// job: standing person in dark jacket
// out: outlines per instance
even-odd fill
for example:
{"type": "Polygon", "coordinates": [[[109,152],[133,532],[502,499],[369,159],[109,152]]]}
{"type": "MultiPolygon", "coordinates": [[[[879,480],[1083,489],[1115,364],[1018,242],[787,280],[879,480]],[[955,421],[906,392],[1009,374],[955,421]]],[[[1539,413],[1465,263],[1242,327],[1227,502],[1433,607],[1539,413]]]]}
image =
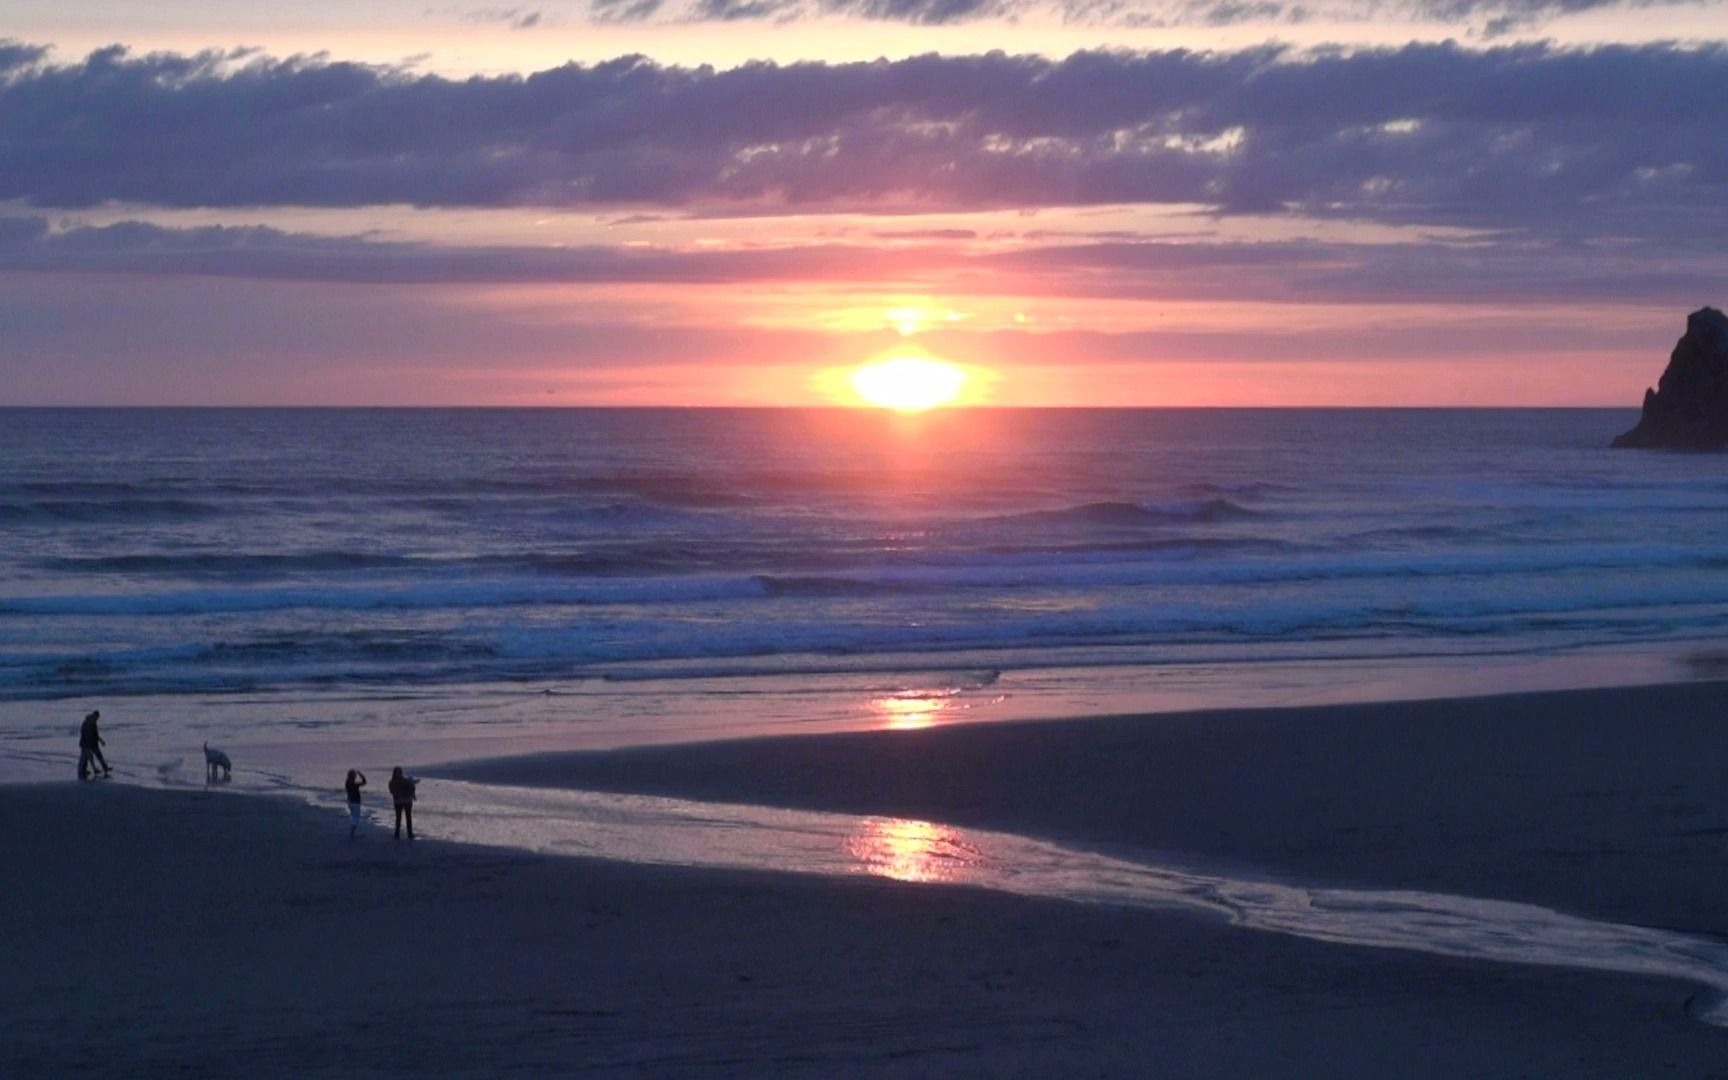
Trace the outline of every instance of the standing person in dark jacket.
{"type": "Polygon", "coordinates": [[[93,771],[92,761],[99,765],[103,776],[111,775],[112,770],[106,761],[101,749],[106,741],[100,736],[98,725],[100,714],[98,709],[88,714],[83,720],[80,731],[80,757],[78,769],[79,778],[83,778],[93,771]]]}
{"type": "Polygon", "coordinates": [[[395,838],[400,840],[404,819],[406,819],[408,838],[414,839],[412,814],[417,778],[407,777],[401,767],[396,766],[387,787],[393,799],[395,815],[395,838]]]}
{"type": "Polygon", "coordinates": [[[355,769],[350,769],[347,774],[345,788],[350,819],[350,838],[355,838],[358,826],[363,818],[361,788],[367,784],[367,779],[363,773],[355,769]]]}

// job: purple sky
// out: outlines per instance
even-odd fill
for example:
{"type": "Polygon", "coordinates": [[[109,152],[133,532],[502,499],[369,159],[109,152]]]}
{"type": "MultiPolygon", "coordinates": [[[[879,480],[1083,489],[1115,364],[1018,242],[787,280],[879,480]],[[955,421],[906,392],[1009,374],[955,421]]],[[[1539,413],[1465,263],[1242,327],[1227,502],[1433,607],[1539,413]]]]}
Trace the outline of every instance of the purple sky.
{"type": "Polygon", "coordinates": [[[1435,3],[1360,5],[1217,4],[1048,6],[968,0],[839,0],[431,9],[384,4],[364,18],[320,1],[291,32],[266,20],[218,22],[170,2],[149,22],[108,14],[132,39],[93,39],[106,5],[26,3],[0,55],[0,403],[822,403],[821,375],[906,346],[993,373],[986,399],[1005,404],[1636,404],[1694,307],[1728,303],[1728,59],[1723,4],[1435,3]],[[747,26],[767,59],[742,61],[728,30],[747,26]],[[386,26],[415,54],[376,55],[386,26]]]}

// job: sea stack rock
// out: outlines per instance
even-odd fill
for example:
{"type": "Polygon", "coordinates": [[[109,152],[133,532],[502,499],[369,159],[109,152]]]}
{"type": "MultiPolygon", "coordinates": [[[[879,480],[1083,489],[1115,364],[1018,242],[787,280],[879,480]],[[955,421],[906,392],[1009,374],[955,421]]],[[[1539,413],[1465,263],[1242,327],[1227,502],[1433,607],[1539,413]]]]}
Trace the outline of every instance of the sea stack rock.
{"type": "Polygon", "coordinates": [[[1728,448],[1728,315],[1707,306],[1689,315],[1685,335],[1678,340],[1656,389],[1646,391],[1639,424],[1613,441],[1613,447],[1703,450],[1728,448]]]}

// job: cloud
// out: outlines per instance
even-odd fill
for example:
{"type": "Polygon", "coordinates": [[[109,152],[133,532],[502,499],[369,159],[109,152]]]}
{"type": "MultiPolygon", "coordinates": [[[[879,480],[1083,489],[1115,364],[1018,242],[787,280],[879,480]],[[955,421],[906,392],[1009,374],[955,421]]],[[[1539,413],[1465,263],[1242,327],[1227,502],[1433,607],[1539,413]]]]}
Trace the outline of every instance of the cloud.
{"type": "Polygon", "coordinates": [[[1559,17],[1603,9],[1638,9],[1662,6],[1718,6],[1721,0],[1306,0],[1297,3],[1290,0],[636,0],[593,0],[589,16],[598,23],[654,20],[674,23],[764,21],[783,23],[839,17],[920,25],[955,25],[987,20],[1058,20],[1072,25],[1131,28],[1211,27],[1241,25],[1292,25],[1313,22],[1355,23],[1397,21],[1457,26],[1488,37],[1537,25],[1559,17]]]}
{"type": "Polygon", "coordinates": [[[1714,234],[1701,234],[1691,244],[1632,250],[1566,241],[1539,244],[1513,235],[1470,242],[1332,243],[1310,240],[1255,242],[1133,240],[1106,234],[1042,235],[1046,241],[1006,251],[972,252],[967,230],[907,230],[902,238],[923,243],[891,248],[833,243],[740,250],[687,250],[626,247],[455,247],[383,241],[363,236],[312,236],[259,227],[168,228],[136,221],[101,227],[56,229],[37,216],[0,217],[0,272],[221,278],[372,286],[577,285],[730,286],[840,284],[884,291],[899,289],[1045,298],[1271,303],[1412,304],[1642,303],[1682,307],[1728,295],[1728,272],[1714,234]]]}
{"type": "Polygon", "coordinates": [[[940,25],[965,22],[1012,13],[1024,5],[996,0],[819,0],[823,14],[840,14],[880,21],[905,22],[924,25],[940,25]]]}
{"type": "MultiPolygon", "coordinates": [[[[823,17],[846,17],[873,21],[906,23],[931,26],[956,24],[1012,15],[1031,7],[1023,0],[695,0],[686,8],[680,9],[676,16],[684,21],[701,22],[711,21],[730,22],[769,20],[784,22],[823,17]]],[[[641,12],[636,19],[645,19],[659,12],[660,6],[657,2],[654,7],[641,12]]]]}
{"type": "MultiPolygon", "coordinates": [[[[270,282],[119,277],[69,281],[50,275],[0,275],[0,385],[7,404],[477,404],[544,399],[586,403],[810,403],[805,379],[820,367],[856,363],[900,341],[890,328],[862,334],[732,325],[730,304],[710,313],[721,321],[617,320],[614,305],[556,294],[535,307],[473,305],[461,289],[311,285],[286,290],[270,282]],[[728,378],[727,369],[751,371],[777,367],[778,376],[728,378]]],[[[1259,382],[1281,368],[1305,401],[1373,401],[1368,382],[1384,387],[1378,401],[1426,402],[1408,381],[1426,362],[1445,365],[1448,386],[1475,380],[1481,403],[1504,403],[1508,386],[1522,387],[1527,399],[1630,404],[1659,370],[1680,326],[1675,310],[1601,310],[1566,308],[1501,315],[1428,309],[1370,321],[1347,315],[1327,327],[1246,319],[1228,326],[1143,327],[1116,332],[1075,328],[1030,332],[950,327],[924,341],[933,353],[998,369],[1061,369],[1066,374],[1043,388],[1064,387],[1084,403],[1172,403],[1163,380],[1134,375],[1143,365],[1154,373],[1172,363],[1196,365],[1192,378],[1214,392],[1231,393],[1233,371],[1259,382]]],[[[1020,404],[1056,404],[1035,390],[1020,392],[1020,404]]]]}
{"type": "Polygon", "coordinates": [[[605,224],[614,227],[662,223],[681,220],[674,216],[658,214],[632,214],[609,220],[605,224]]]}
{"type": "Polygon", "coordinates": [[[970,241],[978,238],[977,230],[954,228],[932,228],[930,229],[890,229],[876,230],[870,233],[873,238],[882,240],[899,241],[970,241]]]}
{"type": "Polygon", "coordinates": [[[490,7],[463,10],[458,13],[464,21],[481,24],[498,24],[517,30],[533,29],[551,24],[547,17],[542,11],[517,7],[490,7]]]}
{"type": "Polygon", "coordinates": [[[590,9],[590,16],[593,21],[602,24],[644,22],[661,12],[663,5],[662,0],[593,0],[590,9]]]}
{"type": "Polygon", "coordinates": [[[132,220],[107,226],[55,229],[39,216],[0,217],[0,270],[98,274],[124,273],[383,285],[508,284],[729,284],[760,281],[869,280],[914,272],[921,257],[941,267],[941,252],[903,252],[843,245],[820,245],[724,251],[683,251],[600,246],[565,248],[497,246],[452,247],[376,240],[365,236],[316,236],[257,226],[212,226],[173,228],[132,220]]]}
{"type": "Polygon", "coordinates": [[[40,207],[79,208],[110,200],[168,207],[297,206],[591,207],[633,212],[979,209],[1098,204],[1203,204],[1220,213],[1295,213],[1375,221],[1567,230],[1586,220],[1606,234],[1654,235],[1686,219],[1690,230],[1728,226],[1728,46],[1648,45],[1572,50],[1536,45],[1477,50],[1444,44],[1304,55],[1270,47],[1231,52],[1082,52],[1061,60],[997,54],[844,64],[751,64],[731,70],[661,66],[638,56],[517,76],[460,80],[306,56],[282,60],[232,53],[132,55],[111,47],[76,64],[19,68],[0,88],[0,197],[40,207]]]}
{"type": "Polygon", "coordinates": [[[795,0],[697,0],[689,16],[695,21],[712,21],[731,22],[774,18],[785,15],[798,13],[800,9],[795,0]]]}
{"type": "Polygon", "coordinates": [[[0,38],[0,80],[8,77],[9,73],[38,64],[45,59],[49,50],[45,47],[26,44],[10,39],[0,38]]]}
{"type": "Polygon", "coordinates": [[[1262,22],[1296,24],[1308,21],[1313,15],[1312,9],[1304,6],[1280,3],[1273,0],[1217,0],[1217,2],[1185,4],[1180,10],[1181,16],[1174,21],[1178,24],[1196,22],[1211,26],[1224,26],[1262,22]]]}
{"type": "Polygon", "coordinates": [[[1484,37],[1493,38],[1517,30],[1539,25],[1557,17],[1601,10],[1622,9],[1636,10],[1667,6],[1715,6],[1711,0],[1409,0],[1408,10],[1415,19],[1449,24],[1473,24],[1480,28],[1484,37]]]}
{"type": "Polygon", "coordinates": [[[614,319],[616,304],[559,298],[528,309],[474,304],[466,289],[387,286],[369,289],[313,284],[291,289],[259,281],[121,277],[63,280],[52,275],[0,274],[0,400],[8,404],[487,404],[539,398],[549,388],[580,403],[726,404],[749,389],[714,375],[717,369],[779,363],[800,372],[783,386],[783,402],[810,404],[804,380],[813,369],[850,362],[896,341],[893,330],[853,336],[805,330],[614,319]]]}

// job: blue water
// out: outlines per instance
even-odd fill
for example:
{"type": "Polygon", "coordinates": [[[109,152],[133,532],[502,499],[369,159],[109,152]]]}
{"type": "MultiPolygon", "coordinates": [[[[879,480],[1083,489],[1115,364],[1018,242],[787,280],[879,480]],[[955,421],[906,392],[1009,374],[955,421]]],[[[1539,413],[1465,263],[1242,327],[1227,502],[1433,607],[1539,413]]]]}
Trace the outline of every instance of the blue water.
{"type": "Polygon", "coordinates": [[[1559,652],[1635,642],[1708,641],[1728,632],[1728,483],[1719,458],[1606,450],[1635,417],[1621,410],[1298,410],[950,411],[917,417],[823,410],[316,410],[6,410],[0,422],[0,700],[498,684],[926,670],[987,682],[1005,671],[1084,665],[1559,652]]]}

